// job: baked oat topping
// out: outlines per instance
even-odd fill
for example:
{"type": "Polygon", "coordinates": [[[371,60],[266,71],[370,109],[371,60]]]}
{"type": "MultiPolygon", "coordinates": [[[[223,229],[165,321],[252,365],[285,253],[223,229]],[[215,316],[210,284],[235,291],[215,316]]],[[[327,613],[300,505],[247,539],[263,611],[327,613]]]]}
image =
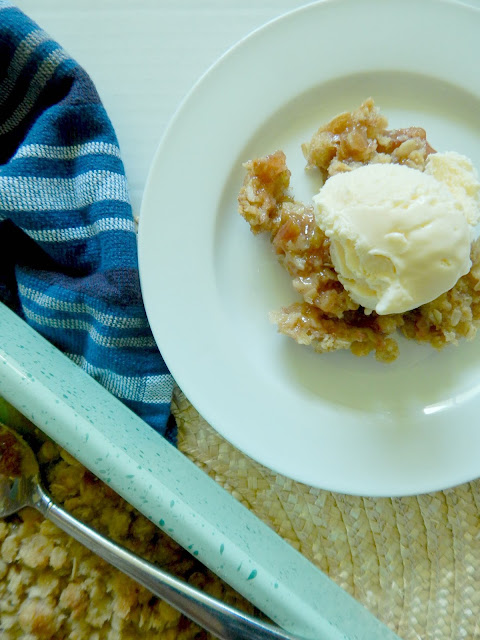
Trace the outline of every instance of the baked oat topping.
{"type": "MultiPolygon", "coordinates": [[[[280,332],[321,353],[341,349],[349,349],[356,355],[366,355],[373,351],[378,361],[391,362],[398,356],[398,344],[393,334],[398,328],[407,337],[440,348],[447,344],[457,344],[460,338],[473,339],[480,321],[480,246],[478,241],[473,243],[471,255],[472,265],[470,272],[459,279],[454,287],[431,302],[404,313],[381,316],[373,312],[366,314],[365,309],[353,301],[338,279],[330,256],[330,241],[316,223],[312,206],[296,201],[289,191],[291,173],[287,167],[285,154],[280,151],[245,162],[246,176],[238,197],[239,211],[255,234],[268,233],[279,260],[291,276],[294,289],[303,300],[271,313],[271,318],[277,325],[280,332]]],[[[436,152],[427,141],[425,130],[418,127],[389,130],[387,121],[369,97],[357,110],[341,114],[319,129],[302,147],[308,166],[318,169],[325,180],[340,172],[349,171],[369,163],[399,163],[423,172],[429,155],[436,152]]]]}

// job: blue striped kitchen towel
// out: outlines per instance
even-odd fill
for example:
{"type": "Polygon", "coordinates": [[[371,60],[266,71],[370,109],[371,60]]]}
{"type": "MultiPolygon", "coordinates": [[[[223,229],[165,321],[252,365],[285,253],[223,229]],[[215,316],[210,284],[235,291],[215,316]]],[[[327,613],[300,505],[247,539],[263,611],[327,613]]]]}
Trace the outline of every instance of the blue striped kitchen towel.
{"type": "Polygon", "coordinates": [[[140,291],[135,227],[130,204],[127,184],[116,135],[90,78],[65,50],[11,3],[0,0],[0,299],[159,432],[175,441],[175,426],[169,414],[173,381],[156,346],[145,314],[140,291]]]}

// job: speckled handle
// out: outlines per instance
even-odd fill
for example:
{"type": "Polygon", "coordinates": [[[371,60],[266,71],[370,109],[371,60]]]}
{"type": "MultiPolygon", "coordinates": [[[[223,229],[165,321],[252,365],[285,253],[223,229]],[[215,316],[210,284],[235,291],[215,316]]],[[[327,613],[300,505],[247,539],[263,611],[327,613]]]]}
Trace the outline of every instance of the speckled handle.
{"type": "Polygon", "coordinates": [[[291,633],[317,640],[399,640],[396,635],[240,503],[119,401],[6,307],[0,303],[0,391],[4,398],[159,527],[267,615],[274,622],[291,633]]]}

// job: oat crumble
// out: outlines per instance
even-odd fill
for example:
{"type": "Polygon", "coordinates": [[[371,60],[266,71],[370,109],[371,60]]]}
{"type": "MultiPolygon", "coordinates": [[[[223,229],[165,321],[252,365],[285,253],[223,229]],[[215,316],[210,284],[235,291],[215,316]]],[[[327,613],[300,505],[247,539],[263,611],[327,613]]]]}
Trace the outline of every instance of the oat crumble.
{"type": "MultiPolygon", "coordinates": [[[[461,278],[452,289],[431,302],[408,312],[382,316],[373,312],[367,316],[363,308],[353,301],[338,279],[330,257],[329,240],[315,222],[313,207],[296,201],[289,191],[290,174],[283,151],[278,152],[245,162],[246,176],[238,197],[239,211],[249,224],[253,233],[269,233],[277,256],[292,278],[293,287],[303,300],[270,314],[279,331],[303,345],[309,345],[319,353],[349,348],[354,355],[363,356],[373,351],[377,360],[389,363],[397,358],[400,349],[394,335],[398,328],[406,338],[429,343],[436,348],[458,343],[461,338],[471,339],[475,336],[480,320],[480,241],[473,242],[471,254],[472,266],[470,272],[461,278]]],[[[302,148],[308,167],[314,167],[321,172],[324,180],[337,173],[351,170],[368,163],[400,163],[423,172],[428,156],[436,151],[428,143],[424,129],[417,127],[389,130],[387,121],[370,98],[354,111],[343,113],[318,130],[302,148]]]]}
{"type": "MultiPolygon", "coordinates": [[[[135,640],[160,638],[164,640],[206,640],[213,637],[163,601],[85,548],[31,508],[25,508],[16,515],[0,521],[0,640],[135,640]]],[[[39,448],[38,457],[46,476],[46,485],[53,498],[75,516],[136,553],[213,596],[254,615],[258,614],[251,605],[113,491],[53,442],[47,441],[39,448]]]]}

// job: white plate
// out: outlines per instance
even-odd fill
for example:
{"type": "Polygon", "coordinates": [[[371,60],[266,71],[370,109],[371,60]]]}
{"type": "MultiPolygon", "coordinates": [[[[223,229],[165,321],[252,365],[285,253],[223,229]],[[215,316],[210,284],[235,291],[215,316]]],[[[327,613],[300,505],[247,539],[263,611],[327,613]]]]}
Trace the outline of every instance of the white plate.
{"type": "Polygon", "coordinates": [[[309,485],[346,493],[379,496],[414,494],[445,488],[480,476],[480,339],[441,351],[402,340],[399,360],[388,366],[370,358],[356,358],[348,352],[318,355],[278,334],[268,319],[268,312],[296,300],[288,276],[278,264],[267,239],[254,237],[237,211],[236,199],[243,177],[242,162],[253,156],[284,148],[292,175],[292,190],[299,199],[309,199],[317,187],[306,179],[300,146],[322,122],[372,95],[394,127],[416,125],[425,127],[431,144],[439,150],[453,149],[469,156],[480,168],[480,76],[474,63],[480,56],[480,10],[462,5],[439,1],[334,0],[312,4],[272,22],[236,45],[205,74],[181,105],[159,147],[149,175],[140,218],[139,243],[141,281],[147,313],[159,348],[179,385],[208,422],[229,441],[265,466],[309,485]]]}

